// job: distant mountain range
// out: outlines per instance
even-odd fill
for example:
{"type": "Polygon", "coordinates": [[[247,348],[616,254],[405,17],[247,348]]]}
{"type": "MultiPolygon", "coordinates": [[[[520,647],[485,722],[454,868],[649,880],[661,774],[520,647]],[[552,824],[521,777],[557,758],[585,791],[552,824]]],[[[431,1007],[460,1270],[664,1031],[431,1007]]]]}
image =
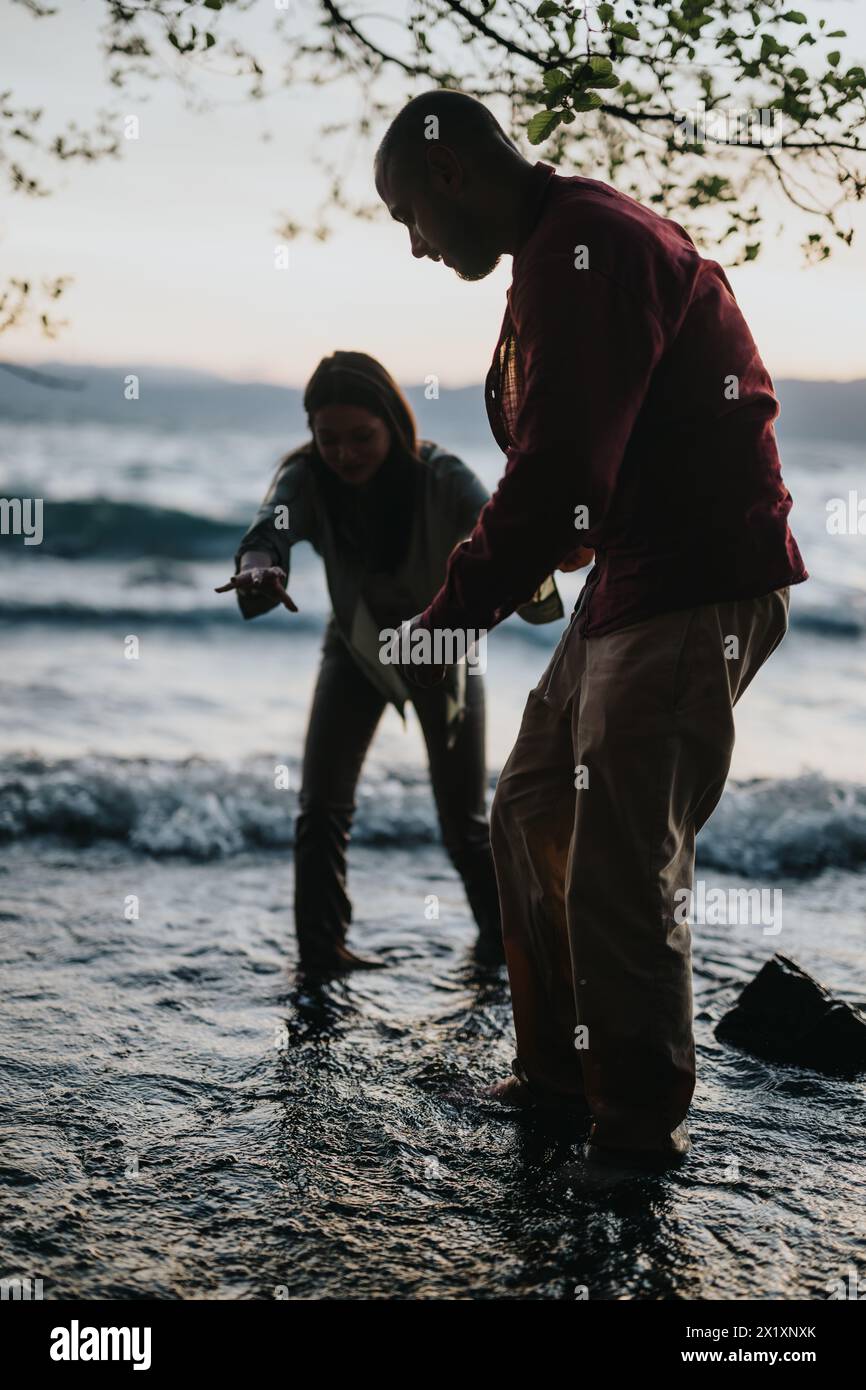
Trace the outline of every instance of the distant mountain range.
{"type": "MultiPolygon", "coordinates": [[[[71,366],[58,361],[34,368],[20,367],[21,372],[35,371],[63,385],[47,386],[0,368],[0,420],[68,423],[99,422],[122,425],[134,422],[168,430],[222,429],[285,434],[288,441],[298,438],[306,429],[301,390],[264,383],[234,381],[203,372],[151,367],[71,366]],[[132,373],[139,378],[139,400],[124,399],[125,379],[132,373]]],[[[842,382],[783,379],[775,383],[781,402],[780,433],[799,438],[866,443],[866,380],[842,382]]],[[[490,442],[481,385],[441,390],[438,400],[426,400],[424,386],[405,387],[423,437],[450,437],[464,444],[490,442]]]]}

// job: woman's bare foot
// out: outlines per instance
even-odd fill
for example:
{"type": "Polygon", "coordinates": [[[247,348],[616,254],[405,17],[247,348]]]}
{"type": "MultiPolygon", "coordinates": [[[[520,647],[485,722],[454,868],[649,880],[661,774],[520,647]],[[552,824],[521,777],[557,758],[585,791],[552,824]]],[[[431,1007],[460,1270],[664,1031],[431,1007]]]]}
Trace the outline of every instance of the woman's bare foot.
{"type": "Polygon", "coordinates": [[[327,976],[346,973],[356,970],[373,970],[386,968],[386,962],[375,958],[366,958],[358,956],[343,943],[337,943],[323,951],[306,953],[302,956],[300,964],[304,974],[311,976],[327,976]]]}
{"type": "Polygon", "coordinates": [[[515,1074],[485,1090],[485,1097],[511,1108],[528,1109],[572,1116],[582,1119],[589,1118],[590,1112],[587,1103],[582,1096],[567,1097],[563,1096],[539,1096],[522,1077],[515,1074]]]}
{"type": "Polygon", "coordinates": [[[507,1107],[526,1109],[534,1107],[536,1103],[535,1099],[528,1087],[519,1077],[513,1075],[493,1085],[484,1092],[485,1098],[493,1100],[507,1107]]]}

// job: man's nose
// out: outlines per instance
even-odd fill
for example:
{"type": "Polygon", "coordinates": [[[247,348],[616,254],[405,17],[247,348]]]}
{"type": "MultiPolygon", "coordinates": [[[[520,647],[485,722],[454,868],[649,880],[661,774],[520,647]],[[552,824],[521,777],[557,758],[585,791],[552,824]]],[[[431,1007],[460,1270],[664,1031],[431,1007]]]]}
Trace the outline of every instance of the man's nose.
{"type": "Polygon", "coordinates": [[[417,258],[423,258],[429,255],[429,247],[425,240],[420,236],[414,228],[410,228],[409,231],[411,248],[413,256],[417,258]]]}

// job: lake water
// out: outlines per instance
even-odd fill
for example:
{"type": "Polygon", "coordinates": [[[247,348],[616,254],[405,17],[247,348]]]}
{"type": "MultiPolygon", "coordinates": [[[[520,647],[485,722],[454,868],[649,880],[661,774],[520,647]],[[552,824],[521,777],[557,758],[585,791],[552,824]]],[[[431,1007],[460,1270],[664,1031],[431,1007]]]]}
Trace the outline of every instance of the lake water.
{"type": "MultiPolygon", "coordinates": [[[[355,945],[382,953],[391,968],[305,992],[294,979],[291,841],[302,740],[328,603],[318,557],[299,546],[289,588],[301,611],[242,624],[232,597],[213,593],[286,441],[260,436],[0,424],[0,492],[46,499],[43,546],[4,537],[0,551],[3,723],[0,769],[2,956],[8,1003],[0,1025],[4,1077],[0,1271],[43,1277],[46,1297],[434,1297],[595,1298],[824,1298],[853,1263],[864,1267],[862,1085],[762,1063],[716,1042],[712,1026],[766,957],[782,949],[849,1001],[864,1005],[864,893],[866,873],[866,537],[828,534],[827,502],[863,486],[863,451],[839,444],[784,443],[785,478],[796,500],[791,522],[813,578],[792,593],[792,631],[738,707],[738,742],[730,786],[699,842],[699,875],[708,886],[782,889],[783,927],[699,925],[694,936],[699,1081],[690,1121],[696,1148],[678,1173],[611,1185],[583,1168],[579,1132],[502,1116],[480,1094],[511,1062],[511,1020],[504,971],[478,969],[469,951],[474,933],[460,886],[439,844],[418,727],[386,712],[364,774],[350,868],[355,945]],[[440,895],[440,921],[425,920],[427,893],[440,895]],[[289,766],[289,789],[274,789],[274,765],[289,766]],[[123,654],[130,634],[139,638],[139,660],[123,654]],[[130,897],[139,899],[138,920],[123,917],[130,897]]],[[[524,703],[564,625],[535,629],[512,618],[488,639],[488,751],[492,786],[513,740],[524,703]]],[[[441,439],[493,485],[500,456],[441,439]]],[[[583,578],[559,576],[568,612],[583,578]]]]}

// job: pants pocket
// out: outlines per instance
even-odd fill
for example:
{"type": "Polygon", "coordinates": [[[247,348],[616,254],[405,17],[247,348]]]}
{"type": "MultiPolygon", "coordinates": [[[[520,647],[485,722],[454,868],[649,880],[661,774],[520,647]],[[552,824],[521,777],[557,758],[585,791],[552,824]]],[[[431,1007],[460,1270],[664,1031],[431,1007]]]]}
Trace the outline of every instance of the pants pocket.
{"type": "Polygon", "coordinates": [[[562,635],[548,665],[532,693],[560,709],[564,709],[568,702],[570,691],[558,690],[557,682],[569,643],[573,635],[577,614],[576,609],[571,615],[568,625],[562,635]]]}

